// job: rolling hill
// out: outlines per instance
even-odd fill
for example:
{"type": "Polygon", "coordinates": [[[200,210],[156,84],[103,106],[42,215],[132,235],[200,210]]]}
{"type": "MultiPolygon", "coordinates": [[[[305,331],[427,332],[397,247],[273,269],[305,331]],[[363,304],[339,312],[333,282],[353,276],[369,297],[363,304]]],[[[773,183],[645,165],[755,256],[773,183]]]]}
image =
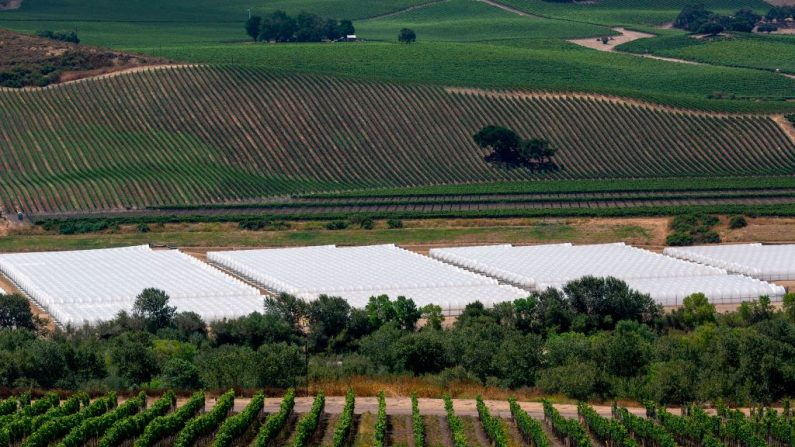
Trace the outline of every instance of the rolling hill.
{"type": "Polygon", "coordinates": [[[2,205],[8,211],[46,212],[138,208],[157,205],[188,205],[255,201],[267,196],[306,192],[481,182],[557,179],[690,177],[788,175],[795,169],[795,144],[770,116],[714,114],[663,107],[633,100],[577,94],[476,90],[360,81],[313,75],[281,74],[266,70],[201,66],[161,68],[81,81],[35,90],[0,91],[0,154],[2,205]],[[483,126],[495,123],[512,127],[525,137],[547,137],[559,151],[555,173],[493,167],[482,159],[487,152],[474,144],[471,136],[483,126]]]}

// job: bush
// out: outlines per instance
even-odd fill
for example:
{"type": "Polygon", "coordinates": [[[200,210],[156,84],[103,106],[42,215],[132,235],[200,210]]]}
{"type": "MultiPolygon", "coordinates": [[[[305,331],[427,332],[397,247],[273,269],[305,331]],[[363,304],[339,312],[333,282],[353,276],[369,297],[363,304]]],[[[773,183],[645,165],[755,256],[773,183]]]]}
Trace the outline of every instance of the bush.
{"type": "Polygon", "coordinates": [[[688,234],[679,232],[675,232],[668,235],[666,239],[666,245],[671,246],[688,246],[693,245],[694,241],[693,237],[688,234]]]}
{"type": "Polygon", "coordinates": [[[151,231],[151,230],[148,224],[144,223],[141,223],[137,225],[137,231],[140,233],[147,233],[151,231]]]}
{"type": "Polygon", "coordinates": [[[740,215],[735,215],[737,216],[732,216],[729,221],[729,228],[732,229],[737,229],[746,227],[748,225],[747,221],[744,216],[740,215]]]}
{"type": "Polygon", "coordinates": [[[350,224],[346,221],[342,220],[333,220],[335,221],[328,222],[325,226],[326,229],[331,230],[340,230],[347,229],[349,225],[350,224]]]}
{"type": "Polygon", "coordinates": [[[388,219],[387,222],[388,228],[393,229],[398,229],[403,228],[403,221],[399,219],[393,219],[388,219]]]}

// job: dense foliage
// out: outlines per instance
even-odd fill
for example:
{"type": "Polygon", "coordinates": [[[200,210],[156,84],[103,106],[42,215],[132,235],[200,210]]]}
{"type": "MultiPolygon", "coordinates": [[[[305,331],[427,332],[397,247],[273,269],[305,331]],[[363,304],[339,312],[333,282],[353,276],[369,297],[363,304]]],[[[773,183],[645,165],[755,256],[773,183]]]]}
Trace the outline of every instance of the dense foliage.
{"type": "Polygon", "coordinates": [[[416,394],[411,394],[412,416],[412,429],[415,446],[425,446],[425,428],[423,419],[420,412],[416,394]]]}
{"type": "Polygon", "coordinates": [[[263,410],[264,404],[264,393],[258,391],[251,399],[249,403],[242,412],[236,414],[224,420],[217,433],[213,442],[213,447],[231,447],[237,439],[243,435],[255,422],[263,410]]]}
{"type": "Polygon", "coordinates": [[[283,11],[276,11],[265,17],[253,16],[246,21],[245,26],[246,33],[254,40],[269,42],[319,42],[325,40],[331,41],[355,34],[354,26],[350,20],[324,19],[315,14],[302,12],[294,18],[283,11]]]}
{"type": "Polygon", "coordinates": [[[280,405],[279,411],[268,416],[268,417],[261,427],[253,444],[256,447],[266,447],[272,442],[287,422],[289,417],[292,413],[294,406],[294,402],[295,394],[293,389],[289,389],[285,395],[280,405]]]}
{"type": "Polygon", "coordinates": [[[195,417],[187,422],[179,432],[174,443],[174,447],[190,447],[200,438],[208,435],[215,431],[224,421],[233,407],[235,394],[234,390],[230,390],[218,398],[212,410],[206,413],[195,417]]]}
{"type": "Polygon", "coordinates": [[[88,405],[85,405],[79,412],[51,419],[37,428],[34,432],[27,436],[21,445],[23,447],[46,447],[69,433],[75,427],[81,424],[84,420],[98,416],[116,407],[117,401],[116,393],[112,392],[105,396],[97,399],[88,405]]]}
{"type": "Polygon", "coordinates": [[[477,396],[476,401],[476,406],[481,423],[486,434],[494,447],[508,447],[509,443],[507,434],[503,426],[501,418],[492,416],[488,408],[485,404],[481,396],[477,396]]]}
{"type": "Polygon", "coordinates": [[[606,445],[614,447],[638,447],[638,443],[634,440],[625,426],[618,420],[614,418],[605,418],[598,414],[590,405],[580,402],[577,407],[578,415],[591,434],[598,440],[606,445]]]}
{"type": "Polygon", "coordinates": [[[374,447],[383,447],[386,445],[387,427],[387,420],[385,396],[383,391],[380,391],[378,397],[378,410],[376,418],[374,433],[374,447]]]}
{"type": "Polygon", "coordinates": [[[534,418],[530,417],[519,405],[512,397],[509,401],[511,414],[516,424],[519,431],[524,439],[528,442],[531,447],[549,447],[551,444],[540,422],[534,418]]]}
{"type": "Polygon", "coordinates": [[[452,436],[454,447],[469,447],[462,420],[455,413],[453,406],[453,401],[449,395],[445,394],[443,398],[447,419],[447,423],[452,436]]]}
{"type": "Polygon", "coordinates": [[[325,395],[320,391],[316,396],[308,413],[304,414],[298,422],[295,428],[295,433],[291,447],[305,447],[317,428],[322,414],[325,407],[325,395]]]}
{"type": "Polygon", "coordinates": [[[354,420],[354,416],[355,396],[352,390],[349,389],[346,394],[345,403],[341,414],[334,432],[332,443],[332,447],[342,447],[348,444],[354,420]]]}
{"type": "Polygon", "coordinates": [[[154,418],[145,428],[141,436],[137,438],[134,444],[135,447],[149,447],[154,446],[157,442],[166,437],[178,433],[194,415],[203,410],[205,403],[205,396],[203,392],[198,392],[193,394],[189,400],[182,406],[170,414],[154,418]]]}
{"type": "Polygon", "coordinates": [[[563,417],[553,405],[548,401],[544,399],[543,404],[545,421],[550,425],[555,436],[567,444],[574,447],[593,447],[590,439],[582,426],[575,420],[563,417]]]}
{"type": "Polygon", "coordinates": [[[128,400],[113,411],[84,420],[80,425],[71,430],[68,434],[58,445],[58,447],[79,447],[85,445],[91,439],[99,439],[103,437],[107,430],[111,428],[116,422],[135,414],[140,410],[146,407],[146,394],[142,391],[139,395],[128,400]]]}
{"type": "Polygon", "coordinates": [[[100,439],[98,445],[100,447],[115,447],[123,443],[123,442],[144,432],[146,426],[154,419],[164,415],[176,405],[176,397],[173,392],[168,391],[149,408],[138,414],[126,417],[115,422],[105,433],[100,439]]]}

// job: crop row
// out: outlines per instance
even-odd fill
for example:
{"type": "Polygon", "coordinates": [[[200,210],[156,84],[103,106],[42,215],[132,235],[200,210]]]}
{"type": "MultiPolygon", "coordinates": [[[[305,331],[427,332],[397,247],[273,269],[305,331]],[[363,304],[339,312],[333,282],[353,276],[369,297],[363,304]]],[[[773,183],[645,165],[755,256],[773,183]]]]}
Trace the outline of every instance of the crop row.
{"type": "Polygon", "coordinates": [[[295,393],[293,389],[289,389],[285,395],[280,405],[280,409],[276,413],[269,415],[257,435],[253,444],[256,447],[265,447],[272,442],[287,422],[289,417],[293,411],[295,400],[295,393]]]}
{"type": "Polygon", "coordinates": [[[424,422],[420,413],[418,401],[416,394],[414,392],[411,396],[412,414],[412,429],[415,446],[425,446],[425,431],[424,422]]]}
{"type": "Polygon", "coordinates": [[[197,392],[181,407],[172,413],[154,418],[146,427],[142,435],[134,442],[134,447],[150,447],[155,445],[158,441],[175,434],[179,432],[186,422],[203,409],[205,405],[205,397],[203,392],[197,392]]]}
{"type": "Polygon", "coordinates": [[[576,420],[565,418],[552,405],[549,401],[544,400],[543,404],[545,420],[552,429],[556,437],[564,441],[569,445],[573,447],[592,447],[592,443],[584,429],[576,420]]]}
{"type": "Polygon", "coordinates": [[[795,145],[769,117],[694,113],[626,102],[575,96],[450,91],[437,87],[386,84],[240,68],[192,67],[143,72],[71,84],[45,90],[0,92],[0,172],[0,199],[6,211],[24,210],[30,212],[138,208],[155,205],[182,205],[242,202],[277,194],[410,186],[550,179],[789,175],[795,166],[795,145]],[[513,128],[524,137],[546,137],[558,149],[557,170],[547,172],[493,167],[482,160],[487,151],[476,146],[471,137],[480,127],[496,123],[513,128]]]}
{"type": "Polygon", "coordinates": [[[453,406],[453,402],[449,395],[444,395],[444,405],[447,417],[448,426],[452,435],[453,443],[454,447],[468,447],[469,445],[465,434],[462,420],[455,413],[453,406]]]}
{"type": "Polygon", "coordinates": [[[262,411],[264,406],[264,394],[260,392],[253,396],[249,403],[243,411],[226,419],[218,430],[213,443],[213,447],[228,447],[232,446],[237,438],[243,435],[256,420],[262,411]]]}
{"type": "Polygon", "coordinates": [[[346,398],[344,407],[333,436],[332,447],[342,447],[346,445],[352,429],[354,418],[355,396],[352,390],[349,389],[346,394],[346,398]]]}
{"type": "Polygon", "coordinates": [[[234,390],[230,390],[219,398],[211,411],[207,413],[197,416],[187,422],[179,432],[174,443],[174,447],[190,447],[200,438],[208,435],[216,430],[223,422],[234,405],[234,390]]]}
{"type": "Polygon", "coordinates": [[[591,433],[600,441],[612,447],[638,447],[638,443],[632,438],[624,425],[619,420],[602,417],[589,405],[581,402],[577,405],[578,416],[591,433]]]}
{"type": "Polygon", "coordinates": [[[325,395],[321,392],[316,395],[316,396],[309,412],[301,417],[296,426],[295,431],[295,435],[292,443],[292,447],[305,447],[318,426],[325,406],[325,395]]]}
{"type": "Polygon", "coordinates": [[[509,402],[511,414],[520,432],[525,440],[533,447],[549,447],[550,443],[540,422],[529,416],[512,397],[509,402]]]}
{"type": "Polygon", "coordinates": [[[476,406],[481,423],[487,436],[495,447],[508,447],[508,436],[503,426],[501,419],[491,415],[481,396],[478,395],[476,399],[476,406]]]}

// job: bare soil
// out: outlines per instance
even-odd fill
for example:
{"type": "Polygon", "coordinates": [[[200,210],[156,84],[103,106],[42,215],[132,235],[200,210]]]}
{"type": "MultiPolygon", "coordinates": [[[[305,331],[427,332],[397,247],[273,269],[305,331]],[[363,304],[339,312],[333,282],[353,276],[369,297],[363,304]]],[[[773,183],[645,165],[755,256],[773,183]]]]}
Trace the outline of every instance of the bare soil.
{"type": "Polygon", "coordinates": [[[615,47],[622,44],[645,38],[656,37],[652,34],[629,30],[621,27],[613,28],[613,30],[621,34],[614,36],[609,36],[607,42],[604,44],[601,38],[591,38],[570,40],[568,41],[578,45],[597,50],[610,52],[615,51],[615,47]]]}
{"type": "Polygon", "coordinates": [[[6,88],[16,88],[26,86],[37,87],[99,75],[138,67],[165,63],[164,60],[102,49],[19,33],[0,28],[0,73],[12,76],[1,85],[6,88]]]}
{"type": "Polygon", "coordinates": [[[0,10],[13,10],[18,9],[20,8],[22,4],[22,0],[0,0],[0,10]]]}

